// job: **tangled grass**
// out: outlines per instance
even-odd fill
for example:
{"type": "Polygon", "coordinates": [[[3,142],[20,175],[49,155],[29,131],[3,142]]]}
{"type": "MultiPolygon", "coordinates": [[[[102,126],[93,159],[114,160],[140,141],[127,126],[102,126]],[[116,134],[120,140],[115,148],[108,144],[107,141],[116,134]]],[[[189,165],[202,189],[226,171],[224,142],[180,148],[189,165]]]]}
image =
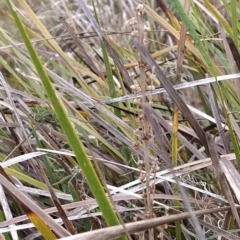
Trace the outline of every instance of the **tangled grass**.
{"type": "Polygon", "coordinates": [[[17,0],[11,2],[7,0],[0,7],[0,107],[0,161],[0,199],[1,203],[0,230],[3,239],[151,239],[240,239],[239,196],[240,137],[239,120],[239,72],[238,5],[237,1],[163,1],[42,1],[38,4],[33,1],[17,0]]]}

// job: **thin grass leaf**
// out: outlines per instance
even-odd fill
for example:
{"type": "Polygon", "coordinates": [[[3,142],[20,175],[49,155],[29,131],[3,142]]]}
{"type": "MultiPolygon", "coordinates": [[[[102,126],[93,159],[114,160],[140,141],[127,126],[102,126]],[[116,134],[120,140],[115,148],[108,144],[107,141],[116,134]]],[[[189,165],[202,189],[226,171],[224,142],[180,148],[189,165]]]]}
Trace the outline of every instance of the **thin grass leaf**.
{"type": "Polygon", "coordinates": [[[225,175],[224,176],[223,171],[215,148],[214,143],[209,133],[207,136],[207,140],[209,144],[210,153],[210,157],[211,157],[214,174],[220,187],[222,193],[226,198],[228,200],[229,204],[231,207],[232,213],[239,227],[240,227],[240,220],[239,216],[233,197],[228,185],[225,175]]]}
{"type": "MultiPolygon", "coordinates": [[[[150,219],[126,224],[126,227],[129,232],[132,233],[146,230],[153,227],[162,225],[173,222],[177,220],[180,220],[191,217],[189,213],[179,213],[181,214],[177,214],[170,216],[166,216],[158,218],[150,219]]],[[[59,240],[76,240],[80,238],[82,239],[80,240],[90,240],[94,237],[95,240],[99,240],[110,239],[118,237],[124,234],[124,230],[122,226],[112,227],[98,230],[86,233],[76,235],[69,238],[63,238],[59,240]]],[[[230,209],[230,207],[221,207],[223,208],[213,209],[209,209],[196,211],[193,213],[197,216],[201,216],[205,213],[207,213],[211,212],[211,213],[223,211],[230,209]]]]}
{"type": "MultiPolygon", "coordinates": [[[[43,157],[43,161],[47,172],[47,176],[49,177],[51,183],[54,185],[55,182],[56,184],[56,179],[50,166],[48,157],[45,154],[43,157]]],[[[37,145],[39,148],[43,148],[42,143],[41,143],[34,127],[32,125],[32,130],[34,138],[35,137],[37,144],[37,145]]]]}
{"type": "MultiPolygon", "coordinates": [[[[201,79],[200,80],[196,80],[192,82],[183,83],[179,84],[173,85],[174,89],[177,90],[184,89],[196,86],[204,85],[209,83],[216,82],[216,79],[219,83],[221,81],[232,80],[230,79],[240,78],[240,73],[235,73],[237,74],[232,74],[221,76],[214,77],[201,79]]],[[[122,101],[130,100],[136,98],[140,98],[142,95],[142,93],[137,93],[139,94],[131,94],[120,97],[118,97],[113,99],[103,100],[99,102],[102,104],[109,104],[117,102],[122,101]]],[[[165,88],[158,88],[160,89],[156,89],[153,91],[148,91],[146,92],[146,96],[158,94],[167,92],[165,88]]]]}
{"type": "Polygon", "coordinates": [[[91,190],[97,201],[105,219],[108,225],[110,226],[119,224],[119,221],[106,195],[96,174],[90,161],[87,156],[81,143],[73,127],[68,118],[66,113],[61,104],[55,92],[50,80],[43,67],[34,49],[24,28],[19,18],[16,13],[13,9],[11,3],[7,0],[8,5],[15,20],[17,26],[30,55],[44,87],[53,106],[56,114],[61,125],[75,154],[80,168],[81,168],[84,175],[85,176],[91,190]]]}
{"type": "MultiPolygon", "coordinates": [[[[6,220],[11,220],[13,217],[10,207],[9,203],[8,202],[6,194],[5,194],[3,189],[1,185],[0,186],[0,201],[3,211],[4,215],[6,220]]],[[[12,239],[18,239],[18,236],[16,231],[11,231],[11,233],[10,233],[12,237],[12,239]]],[[[10,239],[8,235],[7,239],[10,239]]],[[[2,218],[1,220],[3,220],[2,218]]]]}
{"type": "Polygon", "coordinates": [[[107,49],[111,58],[112,58],[116,65],[119,69],[121,73],[126,84],[126,88],[131,92],[131,88],[130,88],[133,84],[133,82],[131,78],[129,76],[126,70],[121,62],[118,57],[114,50],[109,43],[103,34],[99,26],[98,26],[96,21],[91,14],[89,10],[86,6],[84,2],[82,0],[78,0],[78,2],[81,7],[85,13],[89,21],[92,24],[95,31],[98,35],[100,39],[104,45],[107,49]]]}
{"type": "MultiPolygon", "coordinates": [[[[178,126],[178,113],[179,115],[178,106],[175,104],[174,103],[172,122],[173,120],[172,129],[172,142],[171,140],[172,148],[172,166],[176,167],[178,163],[178,140],[177,136],[178,126]]],[[[181,240],[182,239],[181,234],[181,225],[180,221],[176,221],[175,223],[176,233],[176,238],[177,240],[181,240]]],[[[177,209],[180,207],[180,203],[178,200],[174,200],[173,203],[176,209],[177,209]]],[[[175,188],[173,188],[174,194],[178,195],[178,190],[175,186],[175,188]]]]}
{"type": "MultiPolygon", "coordinates": [[[[43,183],[37,180],[18,170],[16,170],[13,168],[4,168],[5,172],[10,175],[16,177],[16,178],[40,189],[46,190],[47,188],[46,184],[43,183]]],[[[58,191],[56,188],[55,191],[58,191]]]]}
{"type": "Polygon", "coordinates": [[[210,12],[211,10],[211,12],[221,24],[226,32],[231,36],[233,35],[233,31],[226,20],[222,17],[219,13],[209,1],[205,0],[204,1],[204,3],[207,7],[210,12]]]}
{"type": "MultiPolygon", "coordinates": [[[[194,27],[192,23],[184,12],[182,7],[178,0],[174,1],[170,1],[179,16],[183,22],[192,39],[186,38],[185,47],[195,55],[197,59],[201,60],[201,61],[204,65],[204,66],[213,76],[217,74],[218,72],[219,71],[214,72],[211,70],[215,69],[218,70],[218,66],[212,61],[207,53],[208,51],[200,40],[198,35],[197,35],[194,27]]],[[[159,15],[152,9],[149,6],[145,5],[146,8],[149,13],[150,14],[167,30],[179,41],[180,40],[180,36],[179,32],[175,29],[164,19],[159,15]]]]}
{"type": "Polygon", "coordinates": [[[228,115],[227,119],[227,123],[229,130],[229,132],[231,140],[233,146],[234,152],[236,155],[236,157],[238,168],[240,168],[240,147],[235,134],[233,130],[231,121],[229,115],[228,115]]]}
{"type": "Polygon", "coordinates": [[[29,198],[15,187],[15,186],[11,181],[9,177],[7,176],[2,167],[0,167],[1,172],[0,177],[0,181],[3,186],[9,191],[11,195],[19,204],[28,217],[34,225],[40,232],[43,236],[50,240],[57,239],[51,230],[52,229],[59,236],[61,237],[70,236],[69,232],[67,231],[61,226],[54,222],[54,220],[48,215],[42,211],[43,210],[29,198]]]}
{"type": "Polygon", "coordinates": [[[163,86],[166,89],[170,96],[173,100],[178,106],[181,111],[198,136],[199,138],[208,153],[208,147],[205,134],[199,124],[193,116],[189,109],[183,101],[178,95],[175,91],[174,89],[160,69],[156,62],[152,59],[150,55],[140,42],[136,39],[134,39],[134,43],[136,47],[142,56],[144,60],[148,63],[149,66],[154,66],[155,70],[156,76],[163,86]]]}
{"type": "Polygon", "coordinates": [[[208,238],[208,240],[216,239],[217,238],[221,236],[227,239],[236,240],[240,240],[240,237],[238,237],[229,231],[229,232],[223,230],[214,226],[215,225],[210,224],[205,221],[199,220],[200,224],[207,228],[211,230],[216,233],[216,234],[208,238]]]}
{"type": "MultiPolygon", "coordinates": [[[[110,95],[112,98],[117,96],[116,91],[115,84],[114,82],[112,69],[110,64],[109,57],[107,53],[107,50],[104,44],[102,43],[101,42],[102,53],[105,66],[106,72],[108,83],[108,87],[110,94],[110,95]]],[[[95,18],[98,24],[100,25],[96,9],[94,2],[93,3],[95,18]]],[[[119,111],[115,109],[114,111],[117,116],[120,116],[120,111],[119,111]]]]}

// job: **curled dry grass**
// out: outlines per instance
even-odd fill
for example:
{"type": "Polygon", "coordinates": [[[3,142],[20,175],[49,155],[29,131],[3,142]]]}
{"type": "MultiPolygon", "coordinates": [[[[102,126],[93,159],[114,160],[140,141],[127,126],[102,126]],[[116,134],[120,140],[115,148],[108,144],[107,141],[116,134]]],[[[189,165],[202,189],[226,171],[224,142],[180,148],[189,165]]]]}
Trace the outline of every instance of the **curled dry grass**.
{"type": "Polygon", "coordinates": [[[138,4],[134,1],[109,1],[109,5],[96,1],[95,7],[86,1],[59,2],[47,1],[36,7],[31,1],[14,1],[16,10],[54,88],[54,92],[60,102],[100,180],[119,221],[119,226],[106,227],[109,223],[102,216],[101,202],[96,198],[85,175],[78,154],[71,152],[71,141],[51,97],[47,96],[42,78],[37,74],[36,62],[32,62],[6,4],[1,10],[1,19],[5,20],[0,29],[0,71],[1,91],[0,154],[1,161],[0,176],[1,215],[0,231],[8,239],[34,239],[41,235],[47,239],[111,239],[123,236],[134,239],[152,238],[169,239],[215,239],[219,236],[229,239],[239,239],[239,171],[240,158],[239,145],[239,87],[237,70],[239,58],[238,50],[239,42],[236,33],[239,26],[236,16],[237,7],[234,0],[229,6],[224,2],[213,5],[208,1],[196,1],[190,6],[187,0],[182,6],[178,0],[167,5],[162,1],[149,1],[145,6],[144,24],[148,26],[148,50],[138,38],[131,36],[132,27],[127,23],[136,14],[135,9],[138,4]],[[149,129],[147,144],[142,145],[146,138],[142,131],[143,121],[149,129]],[[142,92],[139,78],[146,80],[146,91],[142,92]],[[145,183],[146,159],[148,159],[148,184],[145,183]],[[146,101],[137,105],[144,93],[146,101]],[[139,71],[139,59],[143,64],[139,71]],[[146,198],[153,200],[150,205],[146,198]],[[185,27],[181,28],[180,21],[185,27]]]}

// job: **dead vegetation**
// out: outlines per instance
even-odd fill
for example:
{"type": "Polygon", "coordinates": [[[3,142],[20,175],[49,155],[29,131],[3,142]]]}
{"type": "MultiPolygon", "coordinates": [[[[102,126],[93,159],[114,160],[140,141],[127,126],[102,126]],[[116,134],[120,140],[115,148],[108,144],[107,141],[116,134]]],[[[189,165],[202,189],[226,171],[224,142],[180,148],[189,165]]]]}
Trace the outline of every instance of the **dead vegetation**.
{"type": "Polygon", "coordinates": [[[1,204],[0,229],[3,239],[100,239],[240,239],[239,194],[240,139],[239,118],[239,75],[238,2],[216,1],[148,1],[43,1],[38,5],[31,1],[14,0],[11,4],[7,0],[0,11],[0,19],[8,24],[0,23],[0,142],[0,200],[1,204]]]}

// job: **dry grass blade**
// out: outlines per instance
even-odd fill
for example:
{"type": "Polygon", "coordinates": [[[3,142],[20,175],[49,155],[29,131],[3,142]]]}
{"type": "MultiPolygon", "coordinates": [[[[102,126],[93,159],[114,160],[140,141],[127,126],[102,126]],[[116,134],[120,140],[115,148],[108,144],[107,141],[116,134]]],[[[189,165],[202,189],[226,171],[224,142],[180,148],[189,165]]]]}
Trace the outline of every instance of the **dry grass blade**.
{"type": "MultiPolygon", "coordinates": [[[[180,35],[180,39],[178,47],[178,51],[177,68],[176,83],[180,83],[181,81],[182,66],[184,61],[185,44],[186,38],[186,27],[183,25],[182,24],[180,35]]],[[[190,1],[188,0],[186,0],[184,5],[185,11],[188,15],[189,14],[190,6],[190,1]]],[[[162,1],[158,1],[160,2],[158,3],[163,5],[164,4],[160,3],[162,1]]]]}
{"type": "MultiPolygon", "coordinates": [[[[13,196],[19,200],[22,204],[33,212],[45,222],[57,235],[61,237],[70,236],[71,234],[58,224],[48,215],[36,204],[28,197],[24,194],[16,187],[6,178],[1,174],[0,175],[0,182],[11,194],[13,196]]],[[[1,171],[4,172],[3,168],[1,171]]]]}
{"type": "Polygon", "coordinates": [[[205,227],[211,230],[216,233],[219,238],[221,236],[227,239],[236,240],[240,240],[240,237],[238,237],[235,235],[230,233],[215,226],[210,224],[205,221],[199,220],[200,223],[205,227]]]}
{"type": "Polygon", "coordinates": [[[179,180],[178,177],[175,176],[175,178],[178,188],[179,192],[180,192],[183,199],[184,205],[185,205],[187,210],[190,215],[190,216],[192,223],[193,226],[197,234],[198,238],[202,240],[206,240],[205,234],[199,223],[198,219],[195,213],[191,207],[190,203],[187,197],[186,193],[184,189],[181,185],[179,180]]]}
{"type": "Polygon", "coordinates": [[[96,74],[104,80],[104,77],[97,67],[96,67],[94,63],[85,50],[80,40],[74,32],[73,30],[66,21],[63,17],[60,17],[60,20],[63,25],[77,44],[79,48],[81,53],[80,53],[82,58],[85,62],[88,67],[96,74]]]}
{"type": "MultiPolygon", "coordinates": [[[[209,159],[204,159],[199,161],[198,161],[179,166],[179,167],[173,169],[173,170],[178,172],[182,169],[187,169],[192,168],[192,171],[195,171],[204,167],[207,167],[211,165],[211,160],[209,159]]],[[[67,204],[62,206],[64,210],[71,209],[71,208],[84,207],[88,206],[89,207],[96,204],[96,201],[93,199],[87,199],[87,200],[79,202],[67,204]]],[[[22,217],[17,217],[9,221],[6,221],[2,223],[0,223],[0,228],[5,227],[11,224],[13,224],[18,223],[27,219],[26,216],[20,216],[22,217]]],[[[131,195],[125,195],[119,194],[115,196],[113,196],[113,200],[116,201],[135,199],[139,199],[139,197],[131,195]]],[[[154,194],[154,199],[177,199],[181,200],[181,198],[175,198],[174,196],[162,195],[156,194],[155,196],[154,194]]],[[[56,212],[56,208],[51,208],[44,210],[44,211],[49,214],[55,212],[56,212]]],[[[231,154],[223,156],[228,160],[226,161],[232,160],[234,159],[234,155],[232,154],[231,154]]],[[[161,181],[165,181],[165,178],[162,178],[163,174],[157,174],[159,178],[160,177],[161,181]]],[[[226,199],[216,198],[224,202],[226,202],[226,199]]],[[[86,216],[82,215],[81,214],[81,218],[84,217],[88,217],[88,213],[86,216]]],[[[193,190],[201,192],[198,189],[194,188],[193,189],[193,190]]],[[[166,173],[170,171],[169,170],[161,171],[166,173]]],[[[201,200],[198,204],[204,204],[201,200]]],[[[182,186],[186,187],[190,187],[185,184],[182,186]]],[[[183,173],[186,174],[190,172],[186,171],[183,173]]],[[[125,186],[129,189],[130,191],[129,186],[125,186]]],[[[189,201],[191,201],[192,202],[193,201],[189,199],[189,201]]],[[[217,196],[213,196],[214,198],[217,196]]],[[[30,227],[29,225],[28,228],[30,227]]]]}
{"type": "MultiPolygon", "coordinates": [[[[130,140],[125,136],[117,129],[110,125],[110,124],[84,105],[84,104],[79,101],[76,101],[79,106],[101,125],[105,127],[110,132],[124,143],[126,144],[135,152],[132,145],[131,140],[130,140]]],[[[121,119],[117,117],[110,111],[100,104],[92,100],[93,103],[95,107],[98,111],[102,113],[122,128],[123,128],[132,134],[135,134],[134,130],[127,124],[121,119]]],[[[160,156],[162,151],[158,151],[160,150],[153,145],[155,144],[150,143],[150,147],[154,152],[160,156]]],[[[142,155],[144,154],[141,148],[140,150],[139,148],[138,153],[142,155]]]]}
{"type": "Polygon", "coordinates": [[[237,66],[240,71],[240,55],[236,46],[231,38],[232,37],[227,36],[229,37],[226,37],[228,43],[234,59],[237,66]]]}
{"type": "Polygon", "coordinates": [[[0,122],[0,126],[1,128],[5,127],[12,128],[17,128],[18,127],[19,129],[20,125],[21,124],[15,123],[10,123],[4,122],[0,122]]]}
{"type": "MultiPolygon", "coordinates": [[[[69,210],[82,207],[91,207],[92,205],[96,205],[96,200],[90,198],[83,201],[69,203],[67,204],[63,204],[62,207],[65,210],[69,210]]],[[[20,223],[27,220],[28,219],[26,215],[21,215],[23,216],[16,217],[14,218],[0,223],[0,228],[9,227],[11,227],[9,225],[20,223]]],[[[139,199],[137,196],[135,196],[127,194],[117,194],[119,195],[115,195],[112,197],[115,202],[122,201],[136,200],[139,199]]],[[[151,197],[157,200],[158,198],[159,200],[166,199],[175,200],[175,199],[179,200],[183,200],[181,196],[172,195],[160,194],[153,194],[155,195],[151,195],[151,197]]],[[[57,208],[55,207],[50,207],[52,208],[44,209],[44,210],[47,214],[51,214],[57,212],[57,208]]],[[[188,198],[189,201],[196,204],[203,205],[205,204],[201,201],[199,201],[194,199],[188,198]]],[[[83,215],[79,218],[82,219],[86,217],[83,215]]],[[[20,187],[21,190],[25,190],[23,187],[23,189],[20,187]]],[[[213,204],[213,206],[217,206],[215,205],[213,204]]],[[[67,198],[62,198],[65,199],[67,198]]]]}
{"type": "Polygon", "coordinates": [[[210,135],[211,134],[207,134],[207,140],[210,148],[210,157],[211,157],[214,174],[220,187],[222,193],[226,198],[228,201],[232,211],[234,217],[239,227],[240,227],[240,220],[236,205],[234,202],[234,199],[232,194],[229,188],[229,184],[227,182],[226,177],[223,171],[220,163],[219,158],[215,149],[215,145],[210,135]]]}
{"type": "MultiPolygon", "coordinates": [[[[22,120],[17,110],[17,108],[14,101],[13,100],[12,93],[11,95],[10,87],[7,83],[2,73],[0,71],[0,80],[1,84],[4,88],[4,91],[5,89],[7,95],[12,108],[13,108],[14,113],[19,124],[20,124],[21,130],[22,131],[21,134],[22,134],[26,137],[27,136],[26,131],[23,125],[22,120]]],[[[11,128],[10,130],[14,136],[13,130],[11,128]]]]}
{"type": "MultiPolygon", "coordinates": [[[[214,102],[210,85],[208,85],[209,100],[212,111],[214,118],[216,121],[216,123],[223,145],[226,152],[226,153],[230,153],[230,145],[228,140],[224,132],[224,128],[222,126],[221,120],[219,115],[218,110],[215,103],[214,102]]],[[[217,91],[217,88],[215,88],[215,91],[217,91]]]]}
{"type": "MultiPolygon", "coordinates": [[[[176,214],[174,215],[151,219],[125,224],[126,228],[129,233],[135,233],[159,226],[167,223],[171,223],[177,220],[180,220],[185,219],[190,217],[190,213],[179,213],[181,214],[176,214]]],[[[92,240],[94,237],[94,240],[109,240],[123,235],[124,234],[124,230],[122,226],[117,226],[115,227],[111,227],[85,233],[65,238],[60,239],[63,240],[79,240],[77,239],[86,240],[92,240]]],[[[210,209],[195,211],[194,212],[195,216],[200,216],[206,214],[220,212],[228,211],[231,207],[221,207],[223,208],[210,209]]]]}
{"type": "Polygon", "coordinates": [[[55,193],[53,188],[50,183],[45,173],[41,167],[41,163],[39,163],[40,171],[42,175],[44,181],[48,187],[52,200],[54,204],[55,205],[58,212],[67,230],[73,235],[77,233],[72,223],[68,218],[67,215],[62,207],[60,202],[55,193]]]}
{"type": "MultiPolygon", "coordinates": [[[[218,82],[219,81],[232,80],[230,79],[240,78],[240,73],[235,73],[237,74],[231,74],[223,76],[214,77],[206,78],[189,82],[173,85],[173,88],[176,90],[184,89],[189,88],[196,86],[204,85],[209,83],[216,82],[216,78],[218,82]]],[[[107,100],[103,100],[99,102],[102,104],[109,104],[117,102],[124,101],[132,99],[139,98],[142,96],[142,93],[138,93],[136,94],[131,94],[124,96],[111,99],[107,100]]],[[[165,93],[167,89],[163,88],[159,88],[152,91],[146,91],[146,96],[159,94],[161,93],[165,93]]]]}
{"type": "Polygon", "coordinates": [[[236,169],[236,168],[232,162],[228,161],[227,160],[223,158],[221,162],[220,160],[220,163],[223,173],[224,174],[226,178],[228,183],[229,189],[231,189],[234,194],[234,199],[236,199],[239,205],[240,203],[240,187],[239,185],[240,181],[240,177],[238,172],[236,169]]]}
{"type": "MultiPolygon", "coordinates": [[[[11,211],[10,206],[8,202],[7,197],[3,189],[1,184],[0,186],[0,203],[6,219],[7,221],[10,220],[10,222],[13,218],[12,212],[11,211]]],[[[18,239],[17,231],[11,231],[11,235],[13,240],[18,239]]],[[[10,225],[11,227],[15,225],[10,225]]]]}
{"type": "MultiPolygon", "coordinates": [[[[99,124],[104,127],[115,136],[123,142],[129,146],[131,146],[131,141],[127,138],[124,135],[105,120],[103,119],[97,114],[92,110],[88,108],[82,103],[79,101],[77,101],[77,103],[81,108],[82,109],[86,112],[99,124]]],[[[101,106],[98,107],[98,104],[96,104],[96,110],[97,108],[99,112],[100,111],[105,110],[105,115],[107,112],[107,115],[111,114],[113,118],[114,116],[114,114],[108,110],[103,108],[103,107],[101,106]]],[[[116,117],[116,119],[118,119],[119,120],[115,122],[118,124],[120,122],[125,123],[116,117]]]]}
{"type": "Polygon", "coordinates": [[[131,93],[131,89],[130,86],[134,85],[133,84],[133,82],[125,68],[119,59],[119,58],[105,37],[103,33],[98,25],[96,21],[91,14],[84,1],[80,0],[78,0],[79,5],[80,5],[87,17],[89,21],[92,25],[97,34],[107,49],[109,53],[109,54],[120,71],[123,77],[123,79],[126,85],[126,87],[131,93]]]}
{"type": "Polygon", "coordinates": [[[179,96],[175,90],[161,70],[157,64],[152,58],[151,56],[142,44],[135,37],[134,42],[134,44],[142,56],[143,58],[149,66],[154,67],[154,69],[156,76],[168,93],[173,100],[178,106],[182,113],[185,117],[198,136],[202,144],[205,148],[207,152],[208,154],[209,152],[205,134],[202,128],[201,128],[199,124],[193,116],[190,110],[179,96]]]}
{"type": "Polygon", "coordinates": [[[161,154],[159,157],[161,157],[163,161],[165,161],[169,167],[170,165],[171,167],[171,160],[167,150],[168,148],[168,147],[165,140],[163,136],[163,133],[160,128],[158,121],[157,121],[155,116],[148,104],[144,103],[142,107],[143,107],[144,111],[144,114],[146,118],[150,124],[152,128],[158,142],[159,143],[158,146],[160,150],[161,154]]]}
{"type": "Polygon", "coordinates": [[[106,190],[106,192],[111,203],[115,212],[116,213],[120,223],[124,230],[125,234],[126,235],[128,240],[132,240],[131,236],[130,235],[125,226],[125,225],[124,221],[123,221],[121,216],[115,203],[116,202],[114,202],[109,189],[108,190],[106,179],[99,166],[97,160],[96,162],[96,157],[90,144],[90,142],[87,142],[87,145],[92,156],[93,163],[97,173],[99,176],[101,180],[101,182],[103,186],[106,190]]]}
{"type": "Polygon", "coordinates": [[[225,108],[228,110],[229,114],[229,118],[231,122],[232,127],[238,139],[238,143],[240,140],[240,129],[239,125],[237,121],[237,119],[235,119],[233,115],[229,109],[228,108],[228,107],[225,108]]]}
{"type": "MultiPolygon", "coordinates": [[[[240,105],[237,86],[240,76],[236,71],[239,43],[236,32],[240,27],[236,14],[240,9],[239,1],[210,0],[148,1],[95,1],[89,0],[53,1],[29,1],[19,0],[9,3],[9,9],[5,6],[10,0],[0,2],[0,94],[0,173],[0,194],[2,215],[0,210],[0,233],[8,239],[54,239],[58,237],[63,239],[100,240],[115,239],[120,237],[138,239],[227,239],[240,240],[240,195],[238,166],[240,157],[239,145],[240,135],[240,105]],[[101,181],[104,191],[102,195],[110,197],[111,205],[104,204],[107,215],[114,205],[114,211],[121,221],[108,229],[97,193],[94,198],[82,168],[77,166],[77,160],[84,159],[79,154],[79,145],[72,153],[72,147],[79,139],[82,143],[85,155],[99,170],[91,186],[96,186],[97,178],[101,181]],[[36,62],[48,72],[50,87],[43,89],[42,76],[37,74],[36,62]],[[68,138],[59,124],[63,115],[66,122],[70,121],[67,129],[74,128],[68,138]],[[60,115],[55,104],[58,99],[49,102],[53,95],[59,99],[65,110],[60,115]],[[25,40],[26,45],[22,44],[12,16],[14,16],[25,40]],[[32,56],[34,52],[38,53],[38,58],[32,56]],[[76,136],[70,145],[71,136],[76,136]],[[45,95],[51,87],[51,94],[45,95]],[[16,9],[11,9],[12,3],[16,9]],[[41,225],[47,233],[41,230],[41,225]]],[[[79,165],[86,166],[85,161],[79,165]]]]}
{"type": "MultiPolygon", "coordinates": [[[[231,73],[235,73],[238,72],[237,69],[237,67],[240,71],[240,66],[239,57],[238,59],[239,54],[237,49],[233,41],[225,32],[222,28],[222,26],[219,26],[219,30],[222,38],[223,40],[223,46],[226,52],[226,56],[228,60],[231,73]]],[[[240,94],[240,89],[239,82],[236,78],[233,82],[234,88],[235,86],[237,96],[239,96],[240,94]]],[[[238,99],[239,101],[239,98],[238,99]]]]}
{"type": "Polygon", "coordinates": [[[29,159],[33,159],[32,158],[44,155],[44,153],[40,152],[33,152],[29,153],[22,155],[9,159],[8,160],[1,163],[0,164],[3,168],[19,163],[25,161],[29,159]]]}

